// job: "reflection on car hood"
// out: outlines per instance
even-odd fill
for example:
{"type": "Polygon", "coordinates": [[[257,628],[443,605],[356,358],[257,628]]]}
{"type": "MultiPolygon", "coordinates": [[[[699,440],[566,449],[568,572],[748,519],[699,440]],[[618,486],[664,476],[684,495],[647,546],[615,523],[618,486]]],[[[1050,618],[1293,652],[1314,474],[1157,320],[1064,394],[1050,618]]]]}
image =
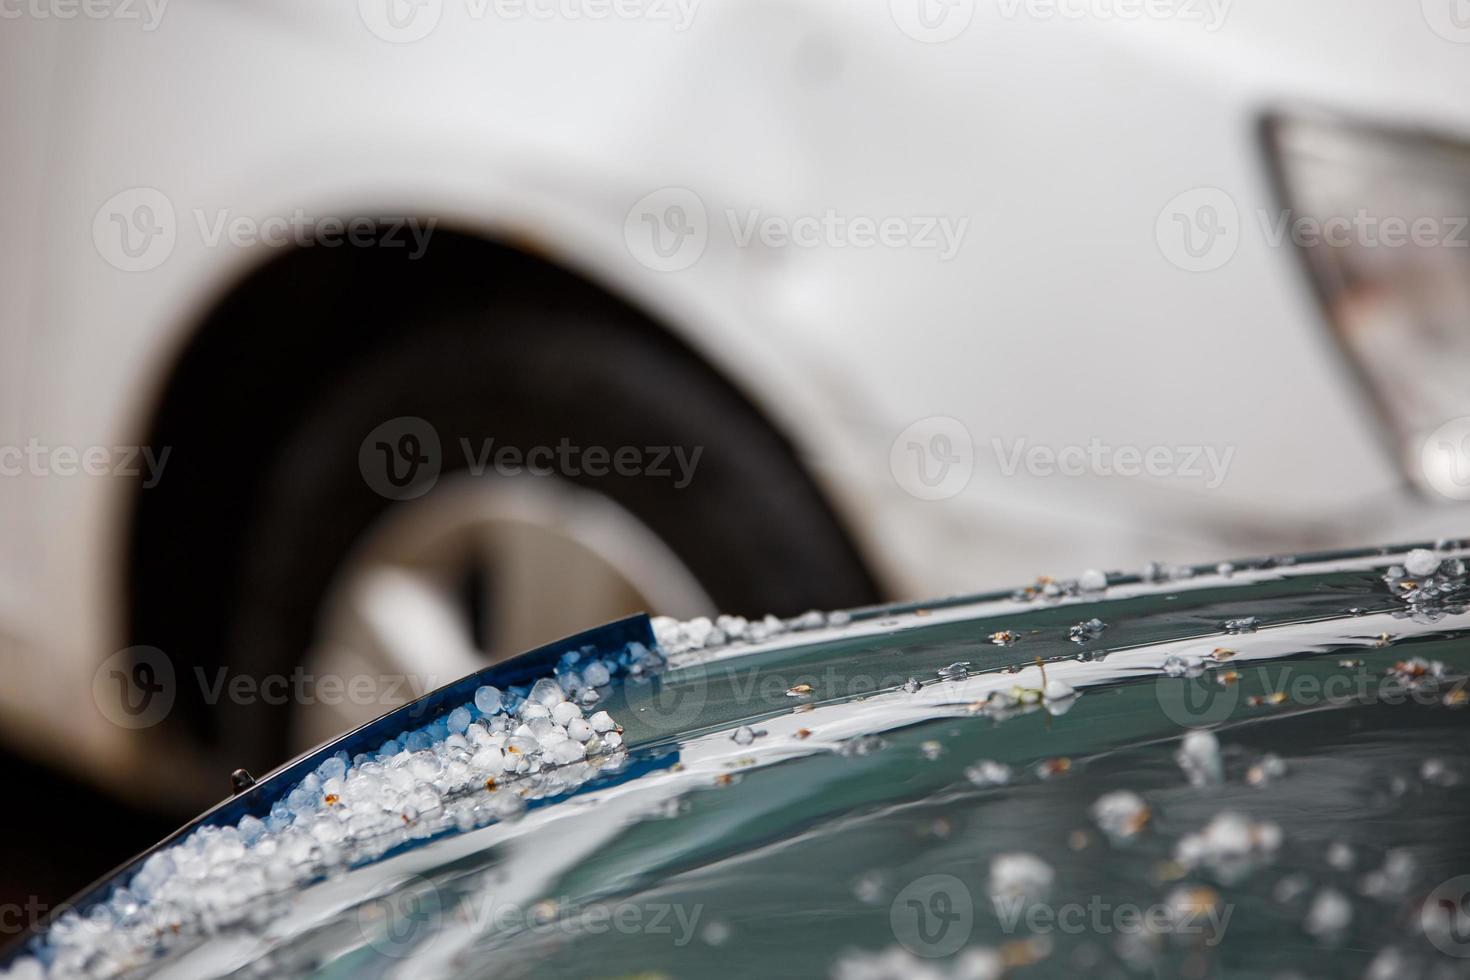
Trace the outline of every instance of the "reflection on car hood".
{"type": "Polygon", "coordinates": [[[1461,926],[1470,872],[1461,819],[1470,801],[1464,681],[1470,662],[1463,545],[1451,541],[1430,549],[1379,550],[1038,583],[1017,593],[867,610],[750,630],[749,624],[626,620],[464,679],[286,767],[161,845],[188,877],[164,903],[141,858],[81,898],[79,909],[11,953],[11,970],[75,974],[407,976],[638,975],[1040,976],[1065,974],[1268,975],[1290,967],[1316,974],[1404,976],[1465,969],[1470,939],[1461,926]],[[459,776],[411,768],[445,746],[406,748],[402,733],[459,734],[435,728],[488,684],[530,698],[532,681],[555,675],[584,700],[591,661],[613,666],[594,703],[621,727],[622,745],[586,751],[587,758],[482,781],[470,754],[459,776]],[[407,796],[325,803],[320,772],[336,757],[346,770],[408,767],[407,794],[444,783],[437,810],[402,811],[407,796]],[[328,834],[345,803],[398,819],[328,834]],[[274,839],[274,872],[257,879],[252,848],[274,839]],[[245,817],[265,823],[278,823],[234,847],[245,817]],[[301,810],[282,825],[282,800],[301,810]]]}

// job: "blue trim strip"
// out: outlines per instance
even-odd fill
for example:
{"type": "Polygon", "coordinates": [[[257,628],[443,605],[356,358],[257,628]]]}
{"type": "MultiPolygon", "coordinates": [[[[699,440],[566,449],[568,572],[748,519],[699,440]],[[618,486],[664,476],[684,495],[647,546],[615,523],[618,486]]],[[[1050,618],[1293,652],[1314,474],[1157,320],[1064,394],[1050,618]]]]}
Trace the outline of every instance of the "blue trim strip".
{"type": "MultiPolygon", "coordinates": [[[[108,897],[113,887],[132,875],[151,854],[177,843],[203,826],[235,826],[246,814],[265,819],[274,803],[327,759],[344,750],[350,757],[375,750],[388,740],[472,700],[477,689],[490,684],[503,689],[551,676],[562,655],[591,646],[601,657],[619,652],[633,641],[654,649],[656,644],[649,616],[640,613],[554,642],[476,672],[433,691],[283,765],[256,782],[251,788],[218,804],[145,851],[105,875],[59,907],[83,912],[108,897]]],[[[52,915],[0,950],[0,966],[7,966],[46,934],[52,915]]],[[[631,762],[628,768],[605,781],[593,780],[591,787],[629,780],[672,763],[672,759],[661,758],[631,762]]],[[[544,806],[562,797],[535,802],[544,806]]],[[[396,848],[394,854],[408,848],[396,848]]]]}

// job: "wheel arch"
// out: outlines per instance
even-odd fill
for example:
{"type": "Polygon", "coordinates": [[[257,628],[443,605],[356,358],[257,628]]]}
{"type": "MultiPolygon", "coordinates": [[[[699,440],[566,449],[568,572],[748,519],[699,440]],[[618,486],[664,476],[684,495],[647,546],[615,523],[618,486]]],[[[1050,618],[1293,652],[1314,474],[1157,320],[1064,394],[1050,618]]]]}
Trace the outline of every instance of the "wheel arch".
{"type": "MultiPolygon", "coordinates": [[[[192,648],[190,638],[204,635],[230,589],[232,568],[209,557],[240,553],[245,522],[239,518],[259,491],[260,466],[317,389],[349,369],[354,357],[412,329],[414,315],[443,304],[494,303],[499,292],[541,289],[576,292],[583,301],[627,314],[661,342],[679,346],[764,423],[800,464],[803,456],[786,428],[739,383],[646,306],[626,299],[585,275],[527,248],[468,230],[439,228],[423,257],[411,261],[402,251],[373,247],[303,247],[282,251],[246,271],[193,323],[162,372],[155,398],[144,415],[143,445],[199,447],[189,456],[171,456],[167,476],[151,489],[134,488],[123,527],[121,622],[128,644],[163,647],[184,671],[213,663],[210,651],[192,648]]],[[[809,469],[802,467],[835,522],[843,528],[865,575],[875,577],[844,514],[809,469]]],[[[201,732],[202,719],[183,704],[181,723],[201,732]]]]}

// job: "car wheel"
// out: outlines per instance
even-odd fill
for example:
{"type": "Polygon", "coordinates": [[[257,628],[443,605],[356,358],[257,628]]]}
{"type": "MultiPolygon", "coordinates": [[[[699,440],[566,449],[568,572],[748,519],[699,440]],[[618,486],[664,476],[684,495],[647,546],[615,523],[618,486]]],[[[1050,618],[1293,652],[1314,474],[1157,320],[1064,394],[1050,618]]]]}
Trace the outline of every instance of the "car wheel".
{"type": "Polygon", "coordinates": [[[855,550],[788,444],[744,399],[690,352],[631,313],[543,295],[425,316],[324,386],[268,460],[237,561],[239,583],[223,615],[222,661],[230,675],[247,674],[258,697],[220,704],[220,732],[234,757],[262,767],[487,662],[637,609],[683,616],[720,611],[786,614],[875,602],[876,589],[855,550]]]}

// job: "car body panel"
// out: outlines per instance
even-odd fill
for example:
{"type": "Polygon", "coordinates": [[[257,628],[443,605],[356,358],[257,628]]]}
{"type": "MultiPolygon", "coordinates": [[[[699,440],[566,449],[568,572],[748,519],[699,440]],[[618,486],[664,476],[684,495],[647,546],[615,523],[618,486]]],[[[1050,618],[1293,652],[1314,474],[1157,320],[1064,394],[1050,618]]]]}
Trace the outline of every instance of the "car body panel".
{"type": "MultiPolygon", "coordinates": [[[[1068,581],[1050,598],[1042,590],[856,611],[812,628],[735,646],[689,644],[677,624],[655,624],[668,664],[653,675],[615,680],[597,703],[622,724],[628,755],[590,779],[501,820],[489,816],[368,856],[312,859],[296,883],[177,929],[166,954],[124,945],[113,953],[158,975],[213,975],[260,968],[281,976],[370,970],[416,976],[659,971],[810,975],[890,961],[959,965],[963,950],[1061,976],[1078,962],[1264,974],[1307,958],[1331,972],[1360,974],[1377,956],[1454,967],[1454,932],[1440,932],[1433,899],[1464,870],[1458,830],[1465,796],[1467,597],[1463,541],[1436,551],[1435,570],[1409,579],[1403,570],[1430,553],[1376,549],[1176,571],[1163,581],[1118,574],[1089,594],[1068,581]],[[1184,894],[1233,913],[1213,938],[1163,927],[1138,949],[1126,930],[1017,926],[994,895],[997,857],[1017,850],[1041,855],[1059,887],[1043,902],[1176,907],[1184,894]],[[938,874],[965,909],[963,941],[947,946],[900,924],[909,888],[938,874]],[[1204,850],[1213,821],[1235,811],[1281,840],[1233,863],[1204,850]],[[1122,789],[1139,792],[1148,809],[1122,840],[1094,827],[1098,797],[1122,789]],[[586,928],[590,909],[684,912],[684,931],[586,928]],[[1323,929],[1306,895],[1328,891],[1349,904],[1349,922],[1323,929]],[[981,759],[1008,766],[1005,780],[972,774],[981,759]],[[1195,738],[1204,730],[1214,748],[1197,771],[1195,738]]],[[[577,649],[607,650],[651,637],[648,620],[637,616],[473,675],[295,762],[169,839],[266,811],[339,747],[352,751],[450,708],[485,682],[524,683],[577,649]]],[[[76,904],[107,900],[139,870],[140,857],[76,904]]],[[[214,872],[243,886],[254,872],[240,865],[214,872]]],[[[445,806],[473,806],[487,791],[471,789],[445,806]]],[[[487,792],[516,793],[516,776],[487,792]]]]}

